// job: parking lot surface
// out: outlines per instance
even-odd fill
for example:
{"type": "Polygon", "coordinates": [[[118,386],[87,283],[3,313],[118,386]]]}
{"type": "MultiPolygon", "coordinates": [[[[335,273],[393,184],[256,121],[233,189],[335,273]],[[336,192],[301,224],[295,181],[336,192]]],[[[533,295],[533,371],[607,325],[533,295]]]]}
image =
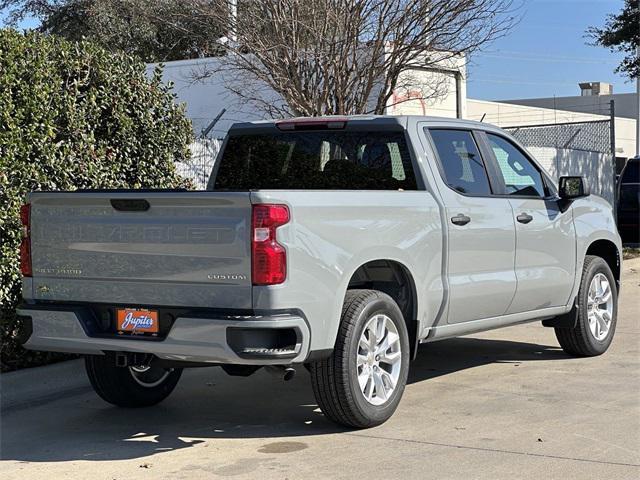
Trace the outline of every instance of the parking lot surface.
{"type": "Polygon", "coordinates": [[[589,479],[640,479],[640,258],[625,262],[617,331],[612,347],[604,356],[585,359],[568,358],[559,348],[552,330],[535,323],[421,346],[417,361],[412,365],[408,385],[396,414],[386,424],[369,430],[353,431],[334,426],[317,409],[306,370],[302,369],[291,382],[283,382],[262,371],[249,378],[229,377],[218,368],[186,370],[173,396],[155,408],[127,411],[106,405],[91,390],[77,362],[3,375],[3,410],[0,428],[0,478],[8,479],[148,479],[250,478],[271,479],[358,478],[589,479]],[[11,395],[10,387],[28,382],[38,384],[48,380],[53,384],[46,395],[11,395]],[[67,383],[51,381],[55,375],[63,375],[67,383]]]}

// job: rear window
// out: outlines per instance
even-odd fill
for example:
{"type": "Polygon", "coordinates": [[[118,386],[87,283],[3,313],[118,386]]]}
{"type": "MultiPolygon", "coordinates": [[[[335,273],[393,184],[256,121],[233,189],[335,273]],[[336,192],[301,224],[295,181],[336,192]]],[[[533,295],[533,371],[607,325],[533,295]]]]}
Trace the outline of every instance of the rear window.
{"type": "Polygon", "coordinates": [[[230,136],[222,156],[213,188],[219,190],[288,189],[319,189],[416,190],[416,180],[404,134],[400,132],[368,132],[350,131],[330,132],[324,131],[312,132],[306,131],[289,133],[241,135],[230,136]]]}

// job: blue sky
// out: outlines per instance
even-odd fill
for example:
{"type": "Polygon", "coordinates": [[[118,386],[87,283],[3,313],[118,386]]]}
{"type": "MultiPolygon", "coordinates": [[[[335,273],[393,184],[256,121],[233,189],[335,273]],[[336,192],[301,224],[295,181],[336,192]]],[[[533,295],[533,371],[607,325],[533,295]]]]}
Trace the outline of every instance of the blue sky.
{"type": "MultiPolygon", "coordinates": [[[[522,5],[518,12],[522,17],[521,21],[507,36],[496,41],[471,59],[468,71],[468,97],[491,100],[579,95],[578,82],[589,81],[605,81],[613,84],[615,93],[635,92],[634,84],[613,72],[622,57],[604,48],[586,45],[585,31],[590,26],[603,26],[607,14],[620,12],[624,4],[624,0],[514,0],[522,5]]],[[[37,26],[33,20],[27,20],[20,26],[27,28],[37,26]]]]}
{"type": "Polygon", "coordinates": [[[622,56],[610,53],[608,49],[587,45],[584,35],[588,26],[603,26],[607,13],[618,13],[624,5],[624,0],[525,0],[519,12],[522,16],[520,23],[505,37],[496,41],[472,59],[468,70],[467,97],[491,100],[579,95],[578,81],[605,81],[613,84],[615,93],[635,92],[635,85],[613,72],[622,56]]]}

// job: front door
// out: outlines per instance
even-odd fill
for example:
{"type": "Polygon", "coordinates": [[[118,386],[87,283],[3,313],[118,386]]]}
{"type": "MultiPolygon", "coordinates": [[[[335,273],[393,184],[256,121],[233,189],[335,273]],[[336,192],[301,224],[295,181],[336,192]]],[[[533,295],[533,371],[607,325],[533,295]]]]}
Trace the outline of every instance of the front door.
{"type": "Polygon", "coordinates": [[[508,198],[492,197],[492,187],[473,132],[469,130],[436,128],[426,129],[436,153],[439,172],[435,172],[436,181],[445,205],[448,239],[448,273],[449,295],[447,323],[458,323],[503,315],[511,303],[516,289],[516,280],[514,271],[515,251],[515,230],[513,213],[508,198]]]}
{"type": "Polygon", "coordinates": [[[488,132],[486,137],[495,162],[506,194],[512,207],[516,230],[516,244],[515,271],[517,279],[517,289],[516,294],[506,313],[517,313],[566,305],[573,287],[576,264],[576,240],[571,208],[562,212],[538,166],[508,138],[488,132]]]}

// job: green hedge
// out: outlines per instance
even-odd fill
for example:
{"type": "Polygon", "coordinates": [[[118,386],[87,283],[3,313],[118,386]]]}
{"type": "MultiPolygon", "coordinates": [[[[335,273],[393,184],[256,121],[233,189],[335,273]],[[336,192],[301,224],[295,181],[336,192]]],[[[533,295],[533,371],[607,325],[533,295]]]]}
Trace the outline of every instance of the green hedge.
{"type": "Polygon", "coordinates": [[[176,105],[170,86],[163,85],[159,69],[150,79],[145,75],[145,64],[130,55],[109,53],[90,43],[72,43],[56,37],[33,33],[22,34],[10,29],[1,29],[0,34],[0,312],[1,367],[3,371],[44,362],[51,357],[21,349],[15,338],[19,326],[14,311],[20,299],[19,246],[21,231],[19,209],[27,192],[34,190],[72,190],[82,188],[152,188],[186,186],[175,170],[174,161],[188,160],[192,130],[183,108],[176,105]]]}

